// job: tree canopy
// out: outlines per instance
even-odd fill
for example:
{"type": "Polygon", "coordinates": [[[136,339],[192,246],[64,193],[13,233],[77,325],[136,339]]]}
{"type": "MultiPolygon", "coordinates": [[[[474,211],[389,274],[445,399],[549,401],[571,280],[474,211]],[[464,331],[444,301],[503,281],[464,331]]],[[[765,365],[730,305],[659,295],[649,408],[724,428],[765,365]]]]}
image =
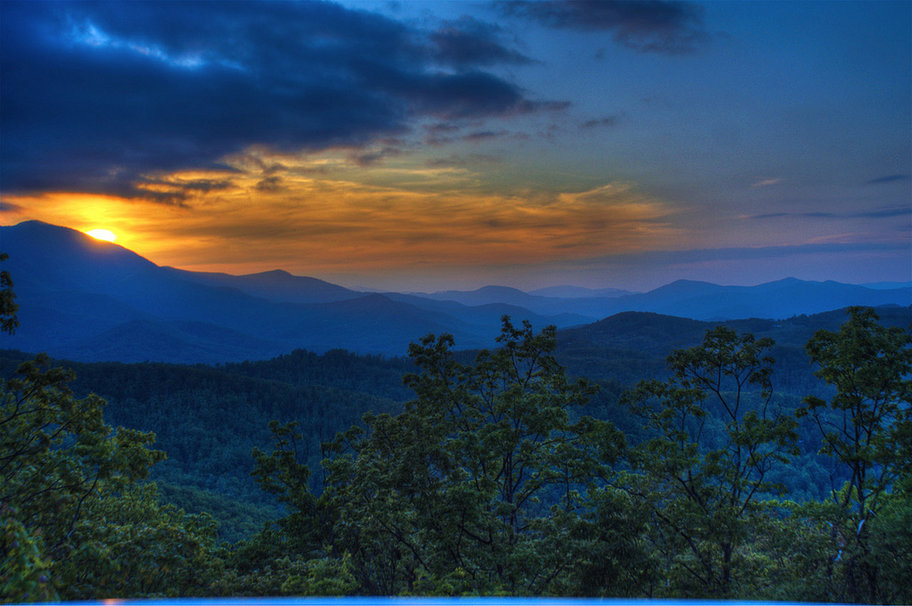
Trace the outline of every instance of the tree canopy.
{"type": "MultiPolygon", "coordinates": [[[[238,393],[268,386],[275,398],[306,392],[309,404],[270,405],[285,417],[268,423],[271,447],[254,447],[248,469],[281,516],[241,542],[218,544],[214,517],[204,513],[190,515],[161,498],[181,488],[169,484],[160,493],[148,471],[164,459],[150,432],[109,425],[104,418],[106,402],[97,395],[74,396],[71,371],[54,367],[45,355],[24,363],[0,388],[0,596],[16,600],[195,595],[523,595],[664,597],[825,601],[903,602],[912,599],[907,578],[912,562],[912,332],[881,325],[872,310],[854,308],[838,331],[818,331],[806,346],[821,384],[802,401],[775,392],[774,342],[722,326],[707,331],[701,343],[671,353],[664,377],[644,380],[607,405],[595,384],[568,375],[555,356],[557,333],[552,326],[539,332],[504,317],[497,347],[470,355],[457,351],[451,335],[429,335],[410,346],[405,385],[414,396],[397,411],[382,397],[369,402],[380,407],[331,439],[324,439],[329,396],[352,408],[346,391],[311,386],[312,375],[327,378],[339,361],[350,369],[367,368],[367,377],[341,379],[348,385],[366,381],[388,394],[396,391],[378,359],[363,363],[339,352],[324,361],[299,351],[274,369],[262,364],[242,364],[222,407],[238,404],[238,393]],[[810,472],[832,478],[832,487],[822,500],[794,490],[810,472]],[[280,389],[270,372],[296,378],[302,385],[280,389]],[[610,420],[585,413],[607,411],[626,425],[623,432],[610,420]]],[[[130,369],[169,388],[218,382],[221,370],[194,368],[188,375],[158,364],[130,369]]],[[[207,408],[214,393],[199,389],[180,393],[207,408]]],[[[120,366],[104,365],[87,373],[106,371],[122,384],[129,375],[120,366]]],[[[217,425],[193,434],[218,444],[217,425]]],[[[182,498],[200,499],[194,488],[182,498]]]]}

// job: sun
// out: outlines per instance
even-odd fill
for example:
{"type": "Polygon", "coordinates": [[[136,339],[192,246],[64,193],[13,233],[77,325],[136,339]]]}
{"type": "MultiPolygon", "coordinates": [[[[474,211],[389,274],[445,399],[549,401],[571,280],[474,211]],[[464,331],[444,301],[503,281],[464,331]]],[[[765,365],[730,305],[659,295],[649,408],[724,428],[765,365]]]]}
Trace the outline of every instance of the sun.
{"type": "Polygon", "coordinates": [[[84,233],[96,239],[105,241],[110,242],[114,242],[117,237],[112,231],[105,229],[93,229],[84,233]]]}

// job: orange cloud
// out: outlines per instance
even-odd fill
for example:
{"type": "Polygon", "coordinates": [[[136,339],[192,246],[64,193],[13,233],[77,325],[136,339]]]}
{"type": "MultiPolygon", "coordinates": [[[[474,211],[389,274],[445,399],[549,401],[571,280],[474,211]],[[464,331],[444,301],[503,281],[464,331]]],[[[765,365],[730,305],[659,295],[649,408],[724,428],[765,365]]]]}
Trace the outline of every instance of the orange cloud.
{"type": "Polygon", "coordinates": [[[399,159],[373,167],[359,167],[341,151],[337,156],[309,157],[279,157],[256,151],[230,160],[237,172],[181,173],[151,177],[147,187],[159,194],[183,195],[183,206],[82,194],[55,193],[13,199],[19,209],[4,219],[7,224],[31,217],[77,229],[106,228],[118,233],[118,242],[161,265],[240,273],[278,268],[309,275],[375,272],[412,268],[531,264],[587,258],[601,255],[646,250],[684,237],[670,222],[671,206],[639,192],[631,184],[611,184],[589,191],[546,196],[480,192],[475,175],[463,168],[417,166],[399,159]]]}

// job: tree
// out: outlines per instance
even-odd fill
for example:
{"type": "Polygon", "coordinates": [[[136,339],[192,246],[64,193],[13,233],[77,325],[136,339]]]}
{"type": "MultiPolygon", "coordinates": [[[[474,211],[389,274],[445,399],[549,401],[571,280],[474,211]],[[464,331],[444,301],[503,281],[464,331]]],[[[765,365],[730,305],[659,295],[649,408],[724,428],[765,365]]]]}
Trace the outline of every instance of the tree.
{"type": "Polygon", "coordinates": [[[203,563],[214,546],[214,527],[205,516],[185,516],[181,511],[158,504],[152,485],[141,488],[139,482],[147,477],[149,467],[165,455],[150,448],[155,435],[124,428],[114,429],[102,421],[103,400],[94,394],[78,400],[68,386],[73,373],[61,368],[51,368],[47,356],[41,355],[34,361],[21,364],[17,376],[4,382],[0,390],[0,512],[4,524],[0,561],[4,561],[2,587],[10,599],[18,600],[60,597],[66,599],[138,595],[162,595],[191,591],[205,581],[203,563]]]}
{"type": "Polygon", "coordinates": [[[650,437],[631,451],[630,460],[634,472],[624,479],[626,488],[648,508],[654,520],[652,537],[666,569],[666,585],[677,595],[734,597],[746,571],[745,554],[740,548],[746,543],[762,497],[781,489],[766,478],[775,463],[786,462],[796,436],[794,418],[771,411],[773,359],[766,353],[774,342],[747,334],[741,336],[725,326],[708,331],[701,345],[672,353],[667,362],[672,376],[666,381],[643,381],[624,400],[645,420],[650,437]]]}
{"type": "Polygon", "coordinates": [[[55,572],[59,580],[61,598],[68,599],[112,597],[171,597],[208,595],[213,578],[219,576],[221,563],[215,555],[216,524],[209,514],[189,515],[173,505],[160,503],[155,483],[132,484],[117,491],[105,482],[98,494],[87,500],[85,513],[77,523],[69,540],[73,548],[64,561],[56,562],[55,572]]]}
{"type": "Polygon", "coordinates": [[[0,597],[4,602],[8,600],[37,601],[52,601],[58,597],[57,593],[51,581],[51,563],[44,557],[40,547],[41,537],[36,531],[27,529],[19,519],[18,510],[0,501],[0,556],[0,597]]]}
{"type": "MultiPolygon", "coordinates": [[[[572,420],[570,409],[585,402],[592,390],[585,382],[570,381],[554,359],[555,329],[551,326],[536,336],[528,322],[518,329],[505,317],[497,351],[480,351],[472,365],[457,362],[451,337],[430,335],[410,347],[410,356],[421,372],[405,379],[416,395],[401,414],[365,415],[364,424],[339,435],[330,446],[333,457],[325,460],[325,490],[316,503],[304,488],[309,474],[301,468],[300,457],[294,454],[292,428],[281,428],[273,455],[258,454],[258,472],[268,488],[282,495],[299,521],[310,520],[310,530],[296,522],[297,531],[311,537],[314,526],[331,522],[323,531],[323,557],[333,558],[356,578],[359,593],[384,594],[546,593],[557,590],[592,591],[574,568],[600,539],[602,554],[611,551],[603,533],[589,533],[600,521],[617,519],[609,513],[592,514],[591,500],[600,488],[592,484],[617,457],[623,438],[609,423],[588,418],[572,420]]],[[[595,582],[624,575],[602,574],[595,582]]],[[[279,528],[291,528],[291,515],[279,528]]]]}
{"type": "Polygon", "coordinates": [[[262,489],[276,496],[286,509],[287,515],[264,528],[259,534],[235,546],[227,558],[228,573],[217,582],[216,590],[223,595],[340,595],[352,593],[357,585],[352,573],[350,559],[329,557],[333,511],[310,490],[311,471],[305,462],[308,454],[303,434],[299,433],[297,421],[283,425],[271,420],[269,427],[274,439],[274,450],[268,454],[254,447],[255,469],[253,473],[262,489]]]}
{"type": "MultiPolygon", "coordinates": [[[[831,497],[839,516],[831,521],[834,545],[831,563],[832,574],[843,579],[834,596],[842,600],[873,602],[896,599],[882,579],[892,563],[875,555],[884,551],[874,536],[884,537],[883,528],[889,524],[888,519],[900,519],[902,510],[895,507],[902,497],[908,505],[908,496],[890,494],[899,479],[908,479],[912,462],[912,380],[912,331],[879,325],[877,313],[868,308],[853,307],[848,310],[850,317],[837,332],[819,330],[807,344],[808,355],[818,367],[816,375],[836,390],[828,401],[816,396],[808,396],[800,413],[811,416],[823,439],[822,453],[831,456],[846,473],[847,479],[841,487],[833,487],[831,497]]],[[[912,562],[906,549],[904,557],[907,571],[912,562]]]]}

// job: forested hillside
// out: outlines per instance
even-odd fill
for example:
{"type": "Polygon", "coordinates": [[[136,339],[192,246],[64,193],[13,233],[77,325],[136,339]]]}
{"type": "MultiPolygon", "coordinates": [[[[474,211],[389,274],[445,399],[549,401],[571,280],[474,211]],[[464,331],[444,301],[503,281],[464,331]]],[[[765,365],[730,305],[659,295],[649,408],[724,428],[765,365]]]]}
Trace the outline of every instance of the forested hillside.
{"type": "MultiPolygon", "coordinates": [[[[230,542],[248,536],[279,512],[274,498],[260,490],[251,474],[255,464],[250,455],[253,447],[266,448],[272,440],[267,421],[298,422],[307,464],[316,470],[325,454],[321,445],[359,421],[364,413],[396,413],[415,394],[403,384],[403,377],[416,368],[410,359],[355,355],[338,349],[321,354],[299,350],[269,360],[215,365],[138,364],[58,362],[76,373],[71,386],[78,398],[95,392],[106,401],[105,419],[109,424],[154,432],[157,446],[168,458],[153,467],[151,474],[171,501],[195,513],[209,511],[221,522],[219,537],[230,542]]],[[[630,311],[584,327],[558,331],[556,357],[571,376],[585,377],[599,387],[580,409],[582,414],[609,420],[630,435],[640,434],[640,422],[619,404],[623,392],[644,377],[667,376],[666,358],[673,350],[698,345],[706,331],[719,324],[630,311]]],[[[796,409],[804,396],[822,389],[803,347],[817,329],[836,329],[846,316],[843,311],[778,321],[754,319],[728,322],[724,325],[777,341],[770,351],[777,362],[771,379],[777,404],[796,409]]],[[[796,498],[819,497],[830,487],[830,472],[825,469],[826,460],[811,454],[818,443],[805,426],[806,456],[794,461],[786,478],[796,498]]],[[[897,326],[912,324],[912,312],[907,308],[879,308],[882,323],[897,326]]],[[[9,350],[0,353],[1,376],[12,376],[17,366],[34,356],[9,350]]],[[[470,362],[477,352],[456,352],[460,361],[470,362]]],[[[322,477],[314,476],[311,488],[318,490],[322,477]]]]}
{"type": "Polygon", "coordinates": [[[459,352],[450,336],[429,336],[411,345],[408,358],[360,356],[338,350],[319,355],[301,350],[266,361],[216,365],[28,362],[30,354],[2,352],[4,448],[4,592],[24,599],[161,595],[420,594],[580,595],[882,601],[907,601],[912,488],[910,308],[883,308],[876,312],[861,309],[781,321],[747,320],[717,324],[649,314],[622,314],[579,329],[541,332],[505,321],[497,349],[459,352]],[[839,430],[860,422],[865,438],[839,430]],[[93,567],[98,557],[112,560],[110,570],[93,567]],[[59,363],[73,369],[76,378],[53,368],[59,363]]]}
{"type": "MultiPolygon", "coordinates": [[[[197,501],[209,502],[208,511],[219,516],[212,503],[228,509],[220,537],[234,541],[259,529],[263,521],[276,516],[275,500],[259,490],[251,474],[255,465],[250,453],[254,447],[264,448],[270,443],[269,420],[302,421],[308,463],[315,468],[322,458],[321,444],[359,421],[364,412],[397,412],[408,395],[401,378],[413,367],[406,360],[359,356],[336,350],[320,356],[302,350],[268,361],[215,367],[150,363],[134,364],[61,362],[76,373],[71,387],[78,398],[98,393],[107,403],[103,412],[107,423],[154,432],[157,448],[163,450],[168,458],[153,467],[151,477],[159,482],[175,503],[198,513],[204,510],[197,501]]],[[[34,356],[8,350],[0,355],[0,371],[7,377],[14,375],[18,365],[34,356]]]]}

